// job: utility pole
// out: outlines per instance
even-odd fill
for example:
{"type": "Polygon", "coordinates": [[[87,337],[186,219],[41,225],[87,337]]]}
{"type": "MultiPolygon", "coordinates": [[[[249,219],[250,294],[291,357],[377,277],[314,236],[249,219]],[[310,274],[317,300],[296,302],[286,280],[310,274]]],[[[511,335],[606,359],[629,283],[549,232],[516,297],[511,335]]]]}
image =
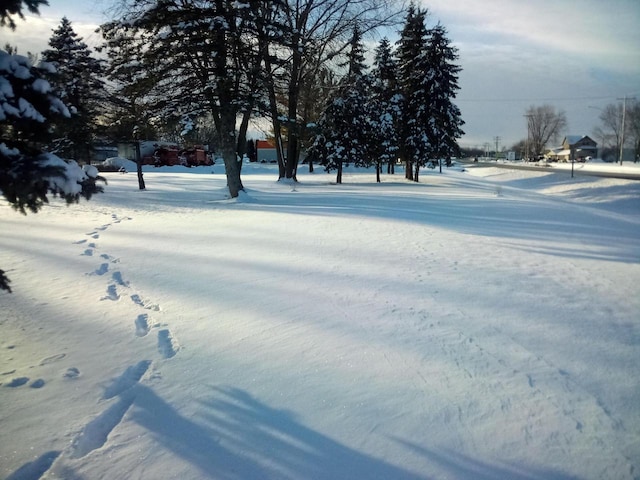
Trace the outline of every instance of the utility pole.
{"type": "Polygon", "coordinates": [[[497,162],[498,156],[498,145],[501,138],[502,137],[497,136],[495,138],[494,136],[495,146],[495,158],[497,162]]]}
{"type": "Polygon", "coordinates": [[[527,138],[525,144],[525,152],[526,150],[525,158],[528,163],[530,159],[529,156],[530,134],[530,125],[531,121],[530,119],[534,116],[531,114],[524,114],[526,115],[522,115],[527,119],[527,138]]]}
{"type": "MultiPolygon", "coordinates": [[[[618,98],[617,100],[623,100],[623,108],[622,115],[620,143],[619,162],[621,166],[623,163],[624,135],[625,127],[626,105],[627,96],[626,95],[622,98],[618,98]]],[[[630,100],[635,100],[637,97],[629,97],[630,100]]]]}

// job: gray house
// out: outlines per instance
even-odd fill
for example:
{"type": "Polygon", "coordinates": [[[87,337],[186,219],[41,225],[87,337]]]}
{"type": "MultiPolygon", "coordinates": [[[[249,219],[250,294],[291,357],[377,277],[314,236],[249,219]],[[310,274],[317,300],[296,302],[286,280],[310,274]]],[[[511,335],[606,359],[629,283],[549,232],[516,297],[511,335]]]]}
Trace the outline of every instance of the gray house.
{"type": "Polygon", "coordinates": [[[553,161],[567,162],[572,161],[584,161],[588,157],[597,157],[597,143],[589,137],[585,135],[570,135],[565,137],[560,147],[550,150],[545,157],[553,161]]]}

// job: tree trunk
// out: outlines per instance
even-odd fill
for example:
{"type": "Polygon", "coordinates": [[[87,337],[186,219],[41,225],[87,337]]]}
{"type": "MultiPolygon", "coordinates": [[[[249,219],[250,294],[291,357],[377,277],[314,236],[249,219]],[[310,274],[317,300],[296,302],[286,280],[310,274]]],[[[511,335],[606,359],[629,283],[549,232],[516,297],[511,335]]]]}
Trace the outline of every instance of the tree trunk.
{"type": "Polygon", "coordinates": [[[235,127],[236,113],[233,108],[222,108],[220,114],[219,145],[221,154],[225,165],[227,184],[231,198],[236,198],[244,188],[241,181],[241,162],[238,161],[236,150],[236,142],[235,127]]]}
{"type": "Polygon", "coordinates": [[[405,162],[405,178],[409,180],[412,180],[413,178],[413,170],[411,161],[407,160],[405,162]]]}
{"type": "Polygon", "coordinates": [[[377,183],[381,183],[381,163],[379,160],[376,164],[376,179],[377,183]]]}
{"type": "Polygon", "coordinates": [[[300,42],[300,33],[296,31],[293,36],[291,48],[292,52],[291,71],[291,77],[289,81],[288,96],[288,134],[287,157],[285,173],[285,177],[295,179],[298,159],[298,146],[300,133],[298,128],[297,119],[298,106],[300,91],[300,76],[302,65],[302,56],[300,42]]]}
{"type": "Polygon", "coordinates": [[[420,166],[417,162],[415,168],[415,173],[413,179],[414,182],[419,182],[419,172],[420,166]]]}
{"type": "Polygon", "coordinates": [[[137,173],[139,188],[141,190],[145,190],[146,188],[143,176],[142,167],[142,162],[140,150],[140,142],[136,140],[135,145],[135,151],[136,165],[137,173]]]}
{"type": "Polygon", "coordinates": [[[235,198],[238,197],[240,191],[244,189],[241,180],[240,174],[241,170],[240,165],[241,162],[238,162],[235,150],[235,145],[227,145],[221,148],[221,152],[225,167],[227,180],[227,184],[231,198],[235,198]]]}
{"type": "Polygon", "coordinates": [[[238,156],[242,159],[247,150],[247,140],[246,136],[248,129],[249,122],[251,117],[251,110],[249,109],[243,113],[242,119],[238,133],[237,145],[236,150],[238,156]]]}
{"type": "Polygon", "coordinates": [[[342,182],[342,177],[343,163],[341,160],[338,164],[337,171],[336,182],[337,184],[341,184],[342,182]]]}
{"type": "Polygon", "coordinates": [[[271,58],[269,52],[268,41],[261,38],[260,53],[264,63],[265,70],[267,73],[265,83],[269,100],[269,109],[272,120],[276,153],[279,170],[279,179],[285,178],[285,170],[284,151],[282,141],[281,128],[281,124],[278,113],[277,100],[273,78],[271,58]]]}
{"type": "Polygon", "coordinates": [[[387,165],[387,174],[395,174],[395,161],[390,159],[387,165]]]}

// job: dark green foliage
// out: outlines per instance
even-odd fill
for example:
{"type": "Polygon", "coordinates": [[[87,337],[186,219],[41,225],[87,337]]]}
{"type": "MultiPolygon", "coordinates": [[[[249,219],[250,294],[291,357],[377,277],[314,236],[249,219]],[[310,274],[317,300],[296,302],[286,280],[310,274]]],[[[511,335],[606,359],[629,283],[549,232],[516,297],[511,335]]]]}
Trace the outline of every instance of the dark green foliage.
{"type": "Polygon", "coordinates": [[[398,155],[398,131],[400,126],[401,112],[401,96],[398,92],[397,63],[394,58],[390,42],[384,37],[376,49],[372,74],[372,82],[370,99],[371,115],[371,120],[374,124],[368,150],[372,163],[376,164],[377,181],[380,181],[380,166],[384,163],[388,164],[388,172],[392,173],[395,162],[398,155]]]}
{"type": "Polygon", "coordinates": [[[328,171],[337,170],[336,183],[342,183],[342,168],[344,163],[352,163],[359,166],[366,166],[369,159],[367,152],[367,146],[371,139],[370,105],[368,99],[370,87],[370,77],[365,73],[366,67],[363,54],[362,39],[359,29],[355,27],[351,41],[351,48],[347,63],[348,71],[341,83],[336,94],[329,102],[319,122],[314,153],[322,158],[325,167],[328,171]]]}
{"type": "Polygon", "coordinates": [[[323,158],[329,169],[338,169],[338,183],[342,164],[347,162],[365,166],[375,165],[378,182],[382,163],[388,163],[390,174],[397,157],[405,161],[407,178],[418,181],[419,168],[459,154],[457,140],[463,133],[461,129],[463,123],[458,107],[452,103],[458,89],[457,78],[460,68],[454,64],[458,53],[451,47],[444,28],[439,24],[429,30],[426,26],[427,10],[420,9],[411,4],[394,54],[388,39],[383,39],[375,52],[374,67],[371,74],[366,74],[361,39],[358,28],[353,31],[349,60],[342,65],[348,70],[336,94],[328,104],[318,126],[316,138],[311,152],[313,156],[323,158]]]}
{"type": "MultiPolygon", "coordinates": [[[[103,180],[92,167],[83,170],[74,162],[68,162],[43,151],[49,140],[52,119],[70,118],[70,112],[54,91],[46,77],[56,72],[53,65],[45,63],[34,67],[29,59],[0,50],[0,191],[13,208],[24,214],[37,211],[48,202],[48,194],[59,195],[69,203],[76,202],[82,197],[88,199],[94,194],[102,191],[102,187],[96,183],[103,180]]],[[[20,11],[20,2],[0,8],[1,25],[5,25],[9,14],[20,11]]],[[[10,291],[9,280],[4,271],[0,270],[0,290],[10,291]]],[[[25,2],[29,10],[36,11],[32,8],[45,2],[25,2]]]]}
{"type": "Polygon", "coordinates": [[[460,68],[453,63],[457,58],[457,51],[449,44],[445,29],[439,24],[430,30],[425,27],[427,10],[416,9],[412,4],[408,12],[407,19],[398,44],[399,84],[403,99],[402,106],[402,125],[399,131],[400,152],[407,165],[407,178],[417,181],[420,167],[457,155],[459,151],[457,140],[463,133],[461,129],[463,122],[458,108],[452,101],[458,89],[457,78],[460,68]]]}
{"type": "Polygon", "coordinates": [[[51,48],[42,53],[43,61],[51,63],[57,71],[49,77],[50,81],[62,100],[68,107],[72,116],[54,122],[53,146],[52,151],[66,158],[71,158],[89,163],[95,135],[100,102],[103,98],[103,67],[102,62],[92,57],[90,49],[74,31],[70,21],[65,17],[48,42],[51,48]]]}
{"type": "Polygon", "coordinates": [[[129,142],[133,140],[151,140],[159,138],[157,126],[159,122],[155,121],[151,105],[153,99],[149,94],[157,81],[154,77],[149,75],[140,52],[145,49],[145,38],[134,30],[114,21],[99,27],[105,42],[98,51],[106,53],[108,59],[107,80],[107,101],[108,107],[104,113],[105,125],[102,131],[105,136],[114,142],[129,142]]]}
{"type": "Polygon", "coordinates": [[[49,137],[50,118],[70,116],[68,110],[61,100],[53,94],[49,83],[43,76],[52,69],[47,66],[35,67],[24,57],[0,51],[0,80],[5,86],[0,95],[0,188],[3,195],[15,209],[25,214],[27,211],[36,212],[48,201],[47,194],[62,195],[68,202],[77,201],[80,196],[87,198],[102,189],[96,185],[95,179],[88,178],[76,165],[63,163],[41,152],[49,137]],[[80,187],[63,188],[59,186],[69,173],[74,176],[69,179],[72,185],[75,179],[80,187]]]}
{"type": "Polygon", "coordinates": [[[417,9],[411,4],[398,45],[397,52],[399,68],[399,88],[402,95],[402,122],[399,131],[399,142],[401,156],[406,164],[406,176],[410,179],[417,179],[417,172],[420,166],[425,165],[432,156],[432,140],[429,129],[429,124],[432,119],[432,114],[430,110],[429,78],[432,73],[426,54],[428,33],[425,25],[427,10],[417,9]],[[412,172],[415,165],[416,175],[412,172]]]}
{"type": "Polygon", "coordinates": [[[439,24],[429,31],[430,35],[427,53],[428,62],[432,73],[429,78],[429,92],[433,120],[431,130],[433,158],[444,159],[448,161],[451,157],[460,155],[460,150],[456,140],[464,134],[461,127],[464,123],[461,118],[461,113],[459,109],[453,102],[459,88],[457,81],[461,68],[453,63],[458,58],[456,50],[450,43],[446,36],[446,29],[439,24]]]}
{"type": "Polygon", "coordinates": [[[42,5],[48,5],[48,0],[2,0],[0,7],[0,27],[7,26],[13,30],[17,27],[12,16],[17,15],[20,19],[24,19],[23,8],[26,8],[30,13],[39,14],[39,7],[42,5]]]}
{"type": "Polygon", "coordinates": [[[247,61],[252,44],[248,35],[247,16],[250,8],[238,8],[237,2],[228,0],[212,2],[185,2],[173,0],[163,0],[151,5],[143,0],[131,0],[129,12],[107,28],[139,40],[138,59],[149,82],[144,100],[153,111],[155,117],[168,124],[179,124],[183,119],[210,118],[215,126],[216,153],[224,159],[230,195],[235,198],[243,188],[240,177],[240,165],[235,158],[239,144],[244,148],[245,140],[236,138],[236,117],[251,111],[256,91],[251,86],[250,74],[255,73],[252,63],[247,61]]]}

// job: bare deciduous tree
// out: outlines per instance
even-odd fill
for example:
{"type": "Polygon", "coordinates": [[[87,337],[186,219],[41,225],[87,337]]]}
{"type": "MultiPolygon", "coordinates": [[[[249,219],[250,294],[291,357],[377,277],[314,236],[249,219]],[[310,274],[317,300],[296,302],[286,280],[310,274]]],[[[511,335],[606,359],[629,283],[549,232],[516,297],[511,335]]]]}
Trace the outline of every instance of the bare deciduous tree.
{"type": "Polygon", "coordinates": [[[263,60],[268,77],[266,83],[277,146],[279,151],[280,177],[295,178],[304,124],[312,119],[302,117],[304,106],[303,89],[310,79],[317,76],[340,55],[345,54],[349,36],[356,25],[365,33],[382,26],[389,26],[400,20],[400,3],[387,0],[304,0],[292,1],[281,0],[274,2],[254,2],[250,3],[259,11],[255,18],[269,19],[270,24],[257,22],[263,60]],[[279,140],[280,128],[286,129],[287,137],[286,157],[279,140]]]}
{"type": "Polygon", "coordinates": [[[543,105],[541,106],[532,106],[527,110],[526,115],[528,126],[528,136],[530,147],[530,154],[537,156],[543,154],[547,145],[551,141],[556,141],[562,132],[567,126],[566,116],[564,111],[557,111],[552,105],[543,105]]]}
{"type": "Polygon", "coordinates": [[[634,162],[640,161],[640,102],[634,100],[634,103],[627,109],[628,131],[629,138],[632,143],[634,152],[634,162]]]}
{"type": "Polygon", "coordinates": [[[640,150],[640,103],[636,101],[632,103],[627,101],[626,109],[622,102],[608,104],[601,112],[599,116],[601,123],[594,131],[595,135],[602,139],[604,147],[615,151],[615,158],[618,158],[621,147],[621,142],[624,141],[625,145],[632,145],[634,150],[634,161],[637,161],[640,150]],[[622,129],[623,108],[625,109],[624,136],[622,129]]]}
{"type": "Polygon", "coordinates": [[[616,148],[619,151],[622,134],[622,112],[623,108],[622,103],[618,104],[612,104],[607,105],[601,112],[599,118],[601,122],[601,126],[596,129],[596,134],[603,139],[604,146],[608,146],[616,148]]]}

